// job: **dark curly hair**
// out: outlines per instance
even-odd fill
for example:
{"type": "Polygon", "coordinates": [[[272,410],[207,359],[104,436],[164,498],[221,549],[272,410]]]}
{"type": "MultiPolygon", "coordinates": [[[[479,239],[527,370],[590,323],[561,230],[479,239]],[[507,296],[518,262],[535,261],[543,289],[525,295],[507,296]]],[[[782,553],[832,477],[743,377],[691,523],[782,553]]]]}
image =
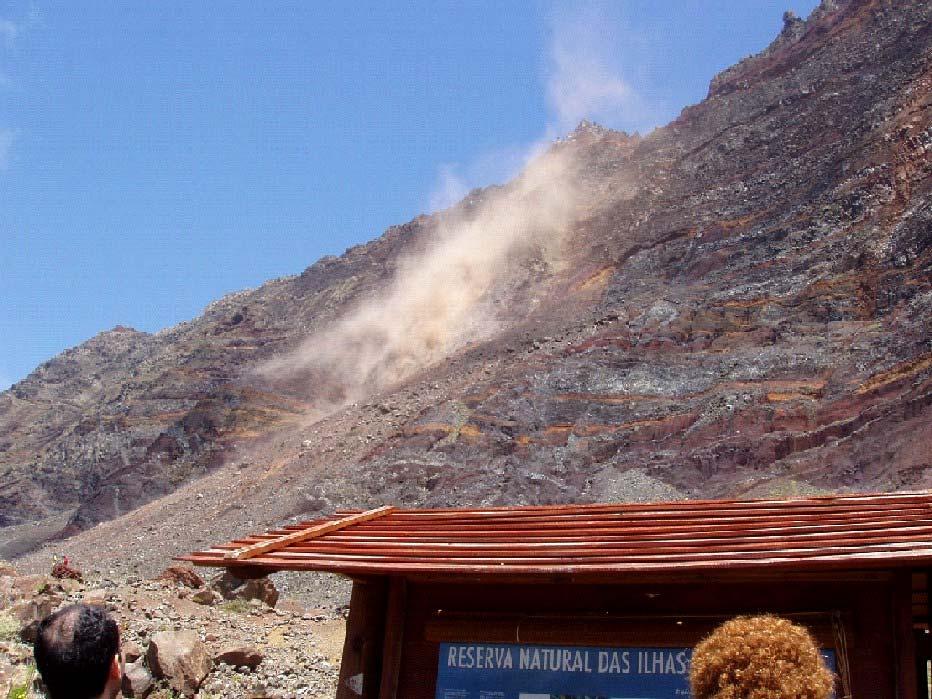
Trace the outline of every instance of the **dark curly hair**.
{"type": "Polygon", "coordinates": [[[691,659],[690,682],[694,699],[829,699],[833,689],[833,677],[825,665],[814,640],[806,629],[776,616],[765,615],[753,617],[738,617],[722,624],[712,634],[697,645],[691,659]]]}
{"type": "Polygon", "coordinates": [[[37,667],[46,686],[50,699],[92,699],[102,693],[107,682],[111,665],[119,647],[119,628],[104,608],[92,605],[76,604],[65,607],[42,620],[34,646],[34,655],[37,667]]]}

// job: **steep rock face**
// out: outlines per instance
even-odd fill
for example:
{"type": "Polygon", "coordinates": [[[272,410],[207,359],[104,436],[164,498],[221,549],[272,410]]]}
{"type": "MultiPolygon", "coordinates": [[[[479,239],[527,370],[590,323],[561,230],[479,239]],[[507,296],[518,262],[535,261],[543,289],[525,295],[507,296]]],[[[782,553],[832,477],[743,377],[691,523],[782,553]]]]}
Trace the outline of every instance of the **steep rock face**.
{"type": "MultiPolygon", "coordinates": [[[[802,28],[792,21],[770,49],[715,78],[708,100],[642,141],[616,167],[639,173],[639,192],[581,225],[573,242],[580,254],[574,269],[592,271],[558,295],[565,309],[576,290],[588,299],[595,285],[601,288],[600,300],[577,323],[551,322],[550,339],[520,361],[508,361],[460,395],[429,409],[399,436],[365,457],[363,483],[376,500],[432,503],[598,500],[636,496],[781,495],[803,490],[932,487],[932,461],[924,445],[932,435],[932,275],[932,203],[929,199],[932,135],[929,8],[920,3],[852,2],[821,7],[802,28]]],[[[353,485],[339,472],[327,492],[335,499],[353,485]]],[[[493,356],[511,349],[504,338],[490,350],[493,356]]]]}
{"type": "MultiPolygon", "coordinates": [[[[584,203],[559,263],[525,259],[490,294],[500,329],[370,398],[318,416],[321,389],[299,376],[271,381],[252,369],[265,359],[281,355],[389,283],[404,254],[425,244],[437,230],[439,217],[422,217],[336,259],[322,260],[302,274],[221,300],[194,321],[153,336],[118,329],[52,360],[0,398],[0,524],[12,524],[75,510],[66,534],[119,514],[209,472],[217,472],[172,496],[171,515],[188,528],[211,517],[198,533],[224,538],[238,520],[265,523],[339,505],[390,502],[439,505],[741,495],[784,495],[801,491],[932,487],[932,309],[932,10],[926,2],[825,1],[806,22],[790,17],[773,46],[715,77],[706,100],[647,137],[633,138],[586,123],[554,148],[573,152],[584,203]],[[204,491],[211,494],[211,509],[195,507],[204,491]]],[[[480,190],[459,206],[466,212],[490,194],[480,190]]],[[[159,513],[150,507],[137,516],[155,522],[159,513]]]]}

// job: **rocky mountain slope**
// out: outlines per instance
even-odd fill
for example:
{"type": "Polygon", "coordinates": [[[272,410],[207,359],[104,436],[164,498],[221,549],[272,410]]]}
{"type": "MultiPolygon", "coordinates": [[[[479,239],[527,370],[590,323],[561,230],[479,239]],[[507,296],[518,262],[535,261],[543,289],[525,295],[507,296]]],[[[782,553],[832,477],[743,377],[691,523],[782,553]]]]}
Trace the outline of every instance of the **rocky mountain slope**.
{"type": "Polygon", "coordinates": [[[152,336],[117,327],[46,363],[0,397],[0,556],[20,554],[52,539],[22,565],[45,565],[48,550],[64,549],[134,573],[164,566],[166,557],[253,529],[344,505],[453,505],[772,495],[829,490],[890,490],[932,487],[932,110],[932,6],[921,0],[825,0],[806,22],[789,15],[774,44],[714,78],[707,99],[647,136],[630,136],[586,123],[543,156],[562,165],[542,180],[533,167],[513,184],[474,192],[453,209],[390,229],[380,239],[316,263],[300,274],[222,299],[198,318],[152,336]],[[399,279],[420,279],[420,262],[440,275],[423,280],[432,293],[414,300],[399,279]],[[489,258],[504,231],[531,231],[489,258]],[[551,211],[554,193],[573,193],[551,211]],[[398,342],[415,335],[414,349],[398,342]]]}

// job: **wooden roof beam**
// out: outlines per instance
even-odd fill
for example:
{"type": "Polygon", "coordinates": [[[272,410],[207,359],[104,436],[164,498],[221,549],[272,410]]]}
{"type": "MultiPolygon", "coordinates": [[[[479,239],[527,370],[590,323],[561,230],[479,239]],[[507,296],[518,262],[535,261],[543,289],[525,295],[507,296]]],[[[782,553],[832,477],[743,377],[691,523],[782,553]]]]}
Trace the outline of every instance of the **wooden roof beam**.
{"type": "Polygon", "coordinates": [[[224,560],[234,560],[238,561],[247,560],[259,555],[273,551],[278,551],[292,544],[307,541],[358,523],[370,521],[386,515],[396,510],[393,506],[386,506],[348,516],[271,539],[252,544],[227,552],[224,556],[224,560]]]}

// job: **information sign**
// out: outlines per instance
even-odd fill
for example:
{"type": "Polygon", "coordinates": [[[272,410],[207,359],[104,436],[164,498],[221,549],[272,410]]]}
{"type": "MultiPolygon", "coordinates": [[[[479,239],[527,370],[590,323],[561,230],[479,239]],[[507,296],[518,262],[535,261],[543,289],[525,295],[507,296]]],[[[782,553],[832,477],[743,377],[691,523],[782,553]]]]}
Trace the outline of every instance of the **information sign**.
{"type": "MultiPolygon", "coordinates": [[[[688,675],[691,648],[555,646],[489,644],[442,643],[440,649],[435,699],[685,699],[690,697],[688,675]]],[[[834,652],[824,651],[829,667],[834,669],[834,652]]]]}
{"type": "Polygon", "coordinates": [[[688,697],[688,668],[691,648],[621,648],[443,643],[440,648],[436,699],[670,699],[688,697]]]}

